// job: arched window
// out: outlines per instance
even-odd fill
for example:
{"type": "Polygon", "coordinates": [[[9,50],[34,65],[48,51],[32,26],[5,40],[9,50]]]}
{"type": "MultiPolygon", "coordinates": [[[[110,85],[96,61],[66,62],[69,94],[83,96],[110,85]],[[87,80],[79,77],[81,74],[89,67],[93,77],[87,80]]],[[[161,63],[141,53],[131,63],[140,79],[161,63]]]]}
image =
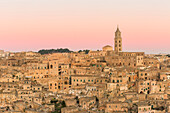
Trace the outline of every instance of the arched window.
{"type": "Polygon", "coordinates": [[[113,83],[115,83],[115,80],[113,80],[113,83]]]}

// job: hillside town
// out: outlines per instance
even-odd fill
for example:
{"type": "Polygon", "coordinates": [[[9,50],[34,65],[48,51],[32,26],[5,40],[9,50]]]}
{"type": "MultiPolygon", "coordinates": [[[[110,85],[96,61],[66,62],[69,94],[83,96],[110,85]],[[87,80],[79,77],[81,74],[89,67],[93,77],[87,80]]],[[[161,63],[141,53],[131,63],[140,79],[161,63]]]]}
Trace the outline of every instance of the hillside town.
{"type": "Polygon", "coordinates": [[[0,112],[9,113],[86,113],[170,113],[170,57],[165,54],[146,54],[143,52],[122,52],[122,39],[120,30],[117,28],[114,39],[114,47],[107,45],[102,48],[102,50],[85,52],[56,53],[48,54],[42,54],[35,52],[6,52],[2,50],[0,52],[0,112]]]}

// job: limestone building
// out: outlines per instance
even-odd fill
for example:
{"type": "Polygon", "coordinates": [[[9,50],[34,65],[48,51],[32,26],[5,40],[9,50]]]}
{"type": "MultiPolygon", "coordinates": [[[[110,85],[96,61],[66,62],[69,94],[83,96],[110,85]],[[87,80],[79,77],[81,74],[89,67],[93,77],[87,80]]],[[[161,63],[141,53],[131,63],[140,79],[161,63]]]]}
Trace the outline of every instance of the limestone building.
{"type": "Polygon", "coordinates": [[[117,28],[117,29],[115,33],[115,37],[114,42],[115,51],[116,53],[121,52],[122,52],[122,40],[121,33],[118,27],[117,28]]]}

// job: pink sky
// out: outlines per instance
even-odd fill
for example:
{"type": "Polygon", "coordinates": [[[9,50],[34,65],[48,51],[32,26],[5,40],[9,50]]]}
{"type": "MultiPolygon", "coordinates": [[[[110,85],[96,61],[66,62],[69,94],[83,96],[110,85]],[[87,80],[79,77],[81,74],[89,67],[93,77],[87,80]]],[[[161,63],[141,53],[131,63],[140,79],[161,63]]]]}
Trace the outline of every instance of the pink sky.
{"type": "Polygon", "coordinates": [[[62,48],[68,47],[72,50],[87,49],[97,50],[108,44],[113,46],[114,37],[114,33],[118,24],[120,29],[122,33],[123,43],[123,51],[146,51],[146,53],[170,53],[170,6],[169,8],[170,0],[114,0],[51,0],[5,0],[0,2],[0,49],[3,49],[7,51],[30,51],[28,50],[38,51],[39,49],[62,48]]]}

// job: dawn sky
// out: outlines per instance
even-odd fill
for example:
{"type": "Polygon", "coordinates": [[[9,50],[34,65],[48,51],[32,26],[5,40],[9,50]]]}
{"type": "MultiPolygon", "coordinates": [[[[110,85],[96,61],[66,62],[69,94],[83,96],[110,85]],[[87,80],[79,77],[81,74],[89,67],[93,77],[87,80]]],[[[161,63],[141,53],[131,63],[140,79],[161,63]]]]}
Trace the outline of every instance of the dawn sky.
{"type": "Polygon", "coordinates": [[[29,50],[37,51],[41,49],[62,48],[68,48],[72,50],[87,49],[97,50],[98,49],[102,49],[103,46],[108,45],[113,45],[114,39],[114,33],[118,24],[122,33],[123,45],[123,51],[144,51],[147,53],[170,53],[170,0],[0,0],[0,49],[7,51],[31,51],[29,50]]]}

